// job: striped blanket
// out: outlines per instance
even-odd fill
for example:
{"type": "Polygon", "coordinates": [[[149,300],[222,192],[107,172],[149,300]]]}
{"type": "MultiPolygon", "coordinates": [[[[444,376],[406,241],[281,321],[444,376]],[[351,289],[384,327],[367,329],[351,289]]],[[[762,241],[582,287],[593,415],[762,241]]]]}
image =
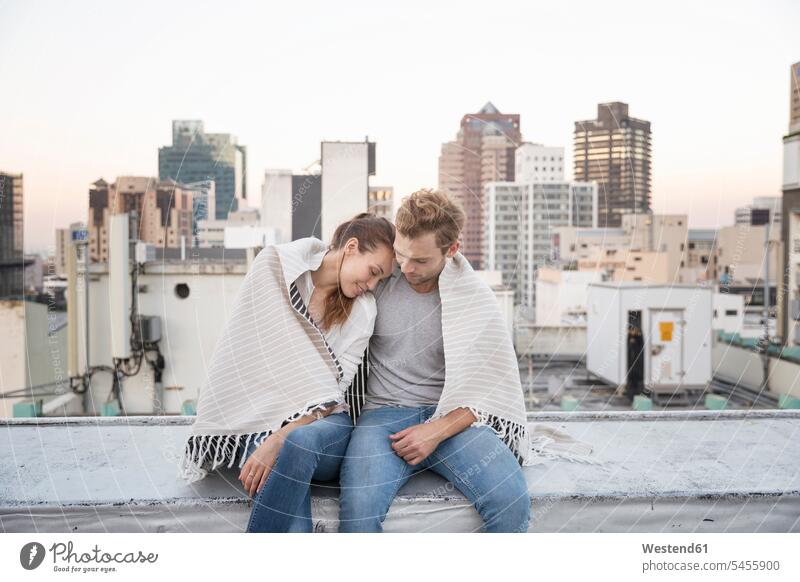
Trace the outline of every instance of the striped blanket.
{"type": "Polygon", "coordinates": [[[475,272],[460,252],[448,261],[439,278],[439,289],[442,305],[442,326],[445,361],[445,382],[442,395],[435,413],[428,422],[440,418],[458,407],[469,408],[477,418],[475,425],[488,425],[509,447],[523,465],[536,465],[551,459],[558,459],[597,463],[590,455],[592,448],[589,444],[576,440],[563,430],[541,425],[530,429],[527,421],[518,363],[508,330],[491,289],[475,272]]]}
{"type": "Polygon", "coordinates": [[[257,255],[242,284],[225,327],[212,355],[206,381],[199,391],[197,415],[179,463],[179,475],[189,483],[199,480],[218,467],[232,467],[238,456],[240,467],[247,446],[252,440],[258,444],[285,424],[321,408],[345,402],[345,392],[339,386],[341,367],[322,333],[309,316],[293,282],[305,271],[319,266],[309,264],[309,260],[325,247],[321,241],[310,238],[283,245],[268,245],[257,255]]]}

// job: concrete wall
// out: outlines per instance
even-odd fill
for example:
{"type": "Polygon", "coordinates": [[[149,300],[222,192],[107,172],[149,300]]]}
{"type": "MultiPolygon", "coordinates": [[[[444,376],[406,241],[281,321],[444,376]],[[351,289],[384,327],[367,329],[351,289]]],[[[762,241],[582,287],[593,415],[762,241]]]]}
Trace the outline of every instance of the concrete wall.
{"type": "MultiPolygon", "coordinates": [[[[755,390],[761,390],[764,376],[764,369],[762,356],[753,351],[718,341],[714,346],[712,352],[714,373],[717,378],[755,390]]],[[[783,394],[800,398],[800,364],[777,358],[769,358],[768,379],[768,389],[772,396],[776,397],[783,394]]]]}
{"type": "Polygon", "coordinates": [[[323,142],[321,148],[322,173],[321,210],[322,221],[321,226],[322,240],[330,241],[337,226],[359,213],[368,211],[368,142],[323,142]]]}
{"type": "Polygon", "coordinates": [[[292,232],[292,174],[290,170],[266,170],[262,186],[260,216],[261,226],[275,229],[279,242],[290,242],[292,232]]]}
{"type": "Polygon", "coordinates": [[[555,326],[533,325],[517,325],[515,332],[515,349],[518,356],[529,355],[541,357],[579,361],[583,359],[585,355],[587,342],[587,328],[583,326],[555,326]]]}
{"type": "MultiPolygon", "coordinates": [[[[26,386],[25,306],[23,301],[17,300],[0,300],[0,327],[3,331],[2,348],[0,352],[0,392],[4,393],[23,388],[26,386]]],[[[13,399],[0,399],[0,415],[4,417],[11,417],[13,413],[13,403],[21,402],[24,398],[15,398],[13,399]]]]}
{"type": "MultiPolygon", "coordinates": [[[[174,414],[179,413],[184,400],[197,398],[198,391],[205,379],[207,370],[215,345],[227,321],[237,293],[245,275],[245,265],[241,263],[227,263],[211,265],[195,265],[197,272],[192,273],[193,265],[161,265],[148,263],[147,273],[139,276],[139,286],[145,285],[147,290],[139,295],[139,314],[159,316],[161,325],[161,351],[166,361],[166,367],[163,374],[165,412],[174,414]],[[189,296],[183,300],[175,293],[175,286],[184,282],[189,288],[189,296]]],[[[97,273],[90,284],[90,364],[112,366],[109,338],[111,334],[109,318],[109,291],[107,273],[97,273]]],[[[139,374],[123,380],[123,397],[126,413],[153,413],[153,374],[144,364],[139,374]]],[[[111,376],[107,373],[97,373],[92,380],[93,412],[99,412],[111,389],[111,376]]],[[[79,338],[80,351],[79,362],[84,363],[83,340],[79,338]]]]}

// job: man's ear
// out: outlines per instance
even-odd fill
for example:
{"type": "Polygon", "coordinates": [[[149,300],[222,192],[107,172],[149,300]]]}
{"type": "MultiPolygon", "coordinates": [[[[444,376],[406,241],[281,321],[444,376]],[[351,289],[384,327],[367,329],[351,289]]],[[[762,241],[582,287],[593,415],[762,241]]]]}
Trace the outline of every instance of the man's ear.
{"type": "Polygon", "coordinates": [[[451,245],[448,250],[446,254],[447,258],[452,258],[458,251],[460,247],[460,243],[461,242],[457,241],[451,245]]]}

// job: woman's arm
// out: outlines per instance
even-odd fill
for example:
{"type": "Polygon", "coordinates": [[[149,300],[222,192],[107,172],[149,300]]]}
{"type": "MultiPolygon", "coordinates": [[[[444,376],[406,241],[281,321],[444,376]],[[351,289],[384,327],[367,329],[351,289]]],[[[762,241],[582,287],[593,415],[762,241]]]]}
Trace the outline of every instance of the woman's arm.
{"type": "Polygon", "coordinates": [[[342,367],[343,374],[338,386],[345,392],[352,382],[361,363],[373,332],[377,313],[376,303],[374,297],[370,296],[360,304],[355,304],[351,316],[352,321],[347,322],[347,327],[343,332],[347,334],[342,348],[340,348],[341,353],[337,352],[337,357],[342,367]]]}
{"type": "Polygon", "coordinates": [[[330,406],[314,412],[313,414],[303,416],[285,425],[268,436],[256,450],[249,456],[240,473],[239,478],[248,494],[251,498],[262,488],[270,473],[284,444],[286,437],[295,429],[313,422],[330,414],[335,407],[330,406]]]}

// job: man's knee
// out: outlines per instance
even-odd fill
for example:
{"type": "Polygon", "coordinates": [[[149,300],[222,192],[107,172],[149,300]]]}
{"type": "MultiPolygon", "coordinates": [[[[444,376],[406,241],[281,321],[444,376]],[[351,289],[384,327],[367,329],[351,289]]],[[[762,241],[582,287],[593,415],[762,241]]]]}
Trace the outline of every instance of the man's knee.
{"type": "Polygon", "coordinates": [[[510,478],[496,487],[490,492],[485,495],[481,501],[482,514],[488,531],[499,531],[510,532],[527,531],[531,512],[531,499],[524,478],[521,474],[514,478],[510,478]]]}

